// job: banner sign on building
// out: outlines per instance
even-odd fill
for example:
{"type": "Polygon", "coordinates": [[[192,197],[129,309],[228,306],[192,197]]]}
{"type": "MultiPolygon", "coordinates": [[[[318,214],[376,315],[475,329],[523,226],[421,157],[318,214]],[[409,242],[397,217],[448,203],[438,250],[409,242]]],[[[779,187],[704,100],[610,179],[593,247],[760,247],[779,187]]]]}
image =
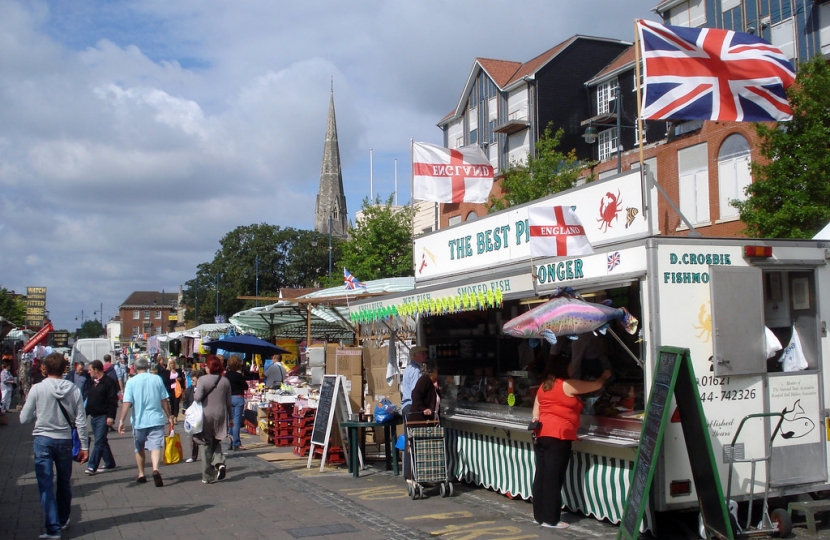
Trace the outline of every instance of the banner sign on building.
{"type": "Polygon", "coordinates": [[[536,202],[497,213],[462,225],[439,230],[434,233],[418,237],[414,241],[414,268],[416,282],[467,272],[478,269],[495,268],[531,258],[531,227],[529,212],[530,208],[561,206],[572,208],[583,227],[589,243],[595,248],[626,240],[645,237],[649,234],[648,222],[643,217],[643,201],[639,169],[624,176],[590,183],[577,189],[566,191],[536,202]]]}
{"type": "Polygon", "coordinates": [[[42,327],[46,313],[46,297],[47,287],[27,287],[26,311],[25,320],[25,325],[29,327],[42,327]]]}

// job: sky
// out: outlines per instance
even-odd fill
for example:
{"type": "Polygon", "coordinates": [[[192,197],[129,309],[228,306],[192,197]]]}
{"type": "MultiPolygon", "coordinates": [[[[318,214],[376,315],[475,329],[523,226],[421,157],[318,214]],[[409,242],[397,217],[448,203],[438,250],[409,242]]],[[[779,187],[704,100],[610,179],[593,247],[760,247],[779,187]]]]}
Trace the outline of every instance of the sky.
{"type": "Polygon", "coordinates": [[[385,199],[394,192],[397,169],[399,203],[409,202],[410,139],[441,144],[441,132],[436,124],[456,106],[476,57],[526,62],[575,34],[633,41],[633,19],[652,18],[657,0],[530,0],[511,3],[496,0],[342,1],[276,2],[272,0],[140,0],[0,0],[0,287],[24,294],[27,287],[47,287],[47,308],[56,329],[76,329],[84,318],[112,318],[132,291],[175,291],[195,275],[197,264],[212,261],[222,237],[237,227],[261,223],[312,230],[330,96],[333,87],[344,188],[351,220],[369,193],[371,172],[375,194],[385,199]]]}

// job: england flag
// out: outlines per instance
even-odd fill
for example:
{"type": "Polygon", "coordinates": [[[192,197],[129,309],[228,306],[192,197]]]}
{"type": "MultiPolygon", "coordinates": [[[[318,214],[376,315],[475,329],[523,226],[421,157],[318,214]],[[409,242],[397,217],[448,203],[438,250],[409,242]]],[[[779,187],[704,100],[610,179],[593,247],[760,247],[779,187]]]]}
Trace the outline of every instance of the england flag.
{"type": "Polygon", "coordinates": [[[414,142],[412,146],[414,199],[447,203],[483,203],[487,201],[494,181],[494,169],[485,153],[479,146],[475,145],[452,149],[426,143],[414,142]]]}
{"type": "Polygon", "coordinates": [[[528,209],[531,257],[539,257],[589,255],[595,253],[586,235],[585,230],[572,208],[565,206],[537,206],[528,209]]]}

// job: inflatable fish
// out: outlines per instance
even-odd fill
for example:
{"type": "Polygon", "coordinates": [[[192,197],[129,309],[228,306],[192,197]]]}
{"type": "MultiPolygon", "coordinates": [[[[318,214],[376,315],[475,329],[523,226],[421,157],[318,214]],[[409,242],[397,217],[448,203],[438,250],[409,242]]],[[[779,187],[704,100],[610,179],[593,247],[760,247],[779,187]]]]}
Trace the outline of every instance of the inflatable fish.
{"type": "Polygon", "coordinates": [[[638,321],[624,308],[614,308],[609,305],[588,302],[567,296],[559,296],[507,322],[503,327],[504,333],[510,336],[529,339],[543,338],[551,344],[556,344],[557,337],[566,336],[575,339],[576,335],[597,330],[604,334],[611,320],[620,320],[627,332],[632,335],[637,331],[638,321]]]}

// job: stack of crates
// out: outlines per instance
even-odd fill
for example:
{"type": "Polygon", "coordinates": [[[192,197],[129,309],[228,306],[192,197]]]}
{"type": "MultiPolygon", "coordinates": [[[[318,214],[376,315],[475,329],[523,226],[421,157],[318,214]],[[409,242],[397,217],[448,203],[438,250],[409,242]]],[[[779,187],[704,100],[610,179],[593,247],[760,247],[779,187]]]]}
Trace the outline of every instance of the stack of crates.
{"type": "Polygon", "coordinates": [[[307,456],[311,446],[311,438],[316,412],[316,408],[308,408],[306,400],[298,400],[294,407],[292,414],[293,420],[293,451],[295,455],[303,457],[307,456]]]}
{"type": "MultiPolygon", "coordinates": [[[[326,459],[326,463],[333,464],[341,464],[346,463],[345,452],[343,448],[339,446],[330,446],[328,449],[328,454],[326,459]]],[[[314,449],[314,459],[320,459],[323,455],[323,446],[316,446],[314,449]]]]}
{"type": "Polygon", "coordinates": [[[272,402],[270,406],[271,416],[273,419],[273,441],[276,447],[292,446],[293,436],[292,432],[293,426],[293,404],[283,404],[272,402]]]}

